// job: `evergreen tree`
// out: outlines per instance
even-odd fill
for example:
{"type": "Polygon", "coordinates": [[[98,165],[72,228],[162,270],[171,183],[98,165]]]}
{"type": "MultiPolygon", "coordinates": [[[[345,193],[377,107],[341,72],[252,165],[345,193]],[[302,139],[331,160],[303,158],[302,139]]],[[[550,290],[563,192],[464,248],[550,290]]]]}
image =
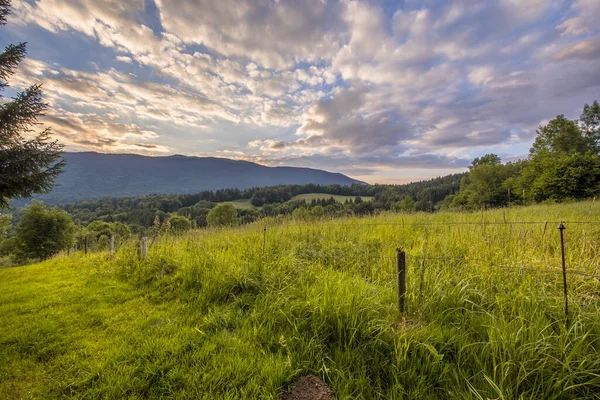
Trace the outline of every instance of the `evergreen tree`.
{"type": "MultiPolygon", "coordinates": [[[[42,94],[40,85],[34,85],[19,93],[10,101],[0,101],[0,208],[7,207],[11,199],[29,197],[35,193],[46,193],[52,188],[55,177],[61,172],[64,165],[64,161],[61,156],[63,146],[50,138],[50,129],[45,129],[40,133],[35,133],[33,128],[38,124],[37,119],[46,111],[47,105],[42,100],[42,94]]],[[[26,43],[21,43],[17,45],[8,45],[0,56],[0,92],[8,86],[8,79],[14,72],[19,62],[24,58],[26,51],[26,43]]],[[[10,11],[10,0],[0,0],[0,25],[5,25],[7,16],[10,11]]]]}

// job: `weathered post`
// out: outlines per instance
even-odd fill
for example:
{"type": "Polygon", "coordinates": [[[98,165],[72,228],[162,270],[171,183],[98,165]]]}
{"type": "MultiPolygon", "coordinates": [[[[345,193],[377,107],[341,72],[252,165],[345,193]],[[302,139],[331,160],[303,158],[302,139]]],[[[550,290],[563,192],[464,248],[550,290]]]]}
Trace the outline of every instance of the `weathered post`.
{"type": "Polygon", "coordinates": [[[266,249],[266,239],[267,231],[267,227],[265,224],[263,232],[263,257],[266,249]]]}
{"type": "Polygon", "coordinates": [[[144,259],[148,256],[148,252],[147,239],[149,239],[145,236],[144,235],[141,239],[141,258],[144,259]]]}
{"type": "Polygon", "coordinates": [[[401,313],[405,312],[406,281],[406,260],[405,253],[402,249],[397,249],[396,252],[397,281],[398,299],[398,306],[401,313]]]}
{"type": "Polygon", "coordinates": [[[419,290],[420,304],[421,313],[423,312],[424,304],[424,298],[423,293],[424,289],[425,269],[425,258],[423,257],[421,261],[420,282],[419,290]]]}
{"type": "Polygon", "coordinates": [[[111,234],[110,241],[110,258],[113,258],[114,256],[114,245],[115,241],[114,234],[111,234]]]}
{"type": "Polygon", "coordinates": [[[83,254],[87,255],[88,253],[88,237],[86,234],[84,242],[84,251],[85,253],[83,254]]]}
{"type": "Polygon", "coordinates": [[[568,322],[568,304],[567,285],[566,268],[565,255],[564,236],[563,232],[566,228],[562,222],[558,225],[557,229],[559,229],[560,235],[561,248],[562,264],[563,280],[563,284],[565,303],[565,315],[567,318],[567,324],[568,322]]]}

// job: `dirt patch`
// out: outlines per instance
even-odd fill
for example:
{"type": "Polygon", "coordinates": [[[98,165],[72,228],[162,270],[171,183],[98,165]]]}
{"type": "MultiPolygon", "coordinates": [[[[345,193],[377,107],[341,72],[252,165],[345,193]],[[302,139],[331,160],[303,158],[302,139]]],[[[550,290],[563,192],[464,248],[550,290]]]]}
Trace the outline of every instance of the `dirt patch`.
{"type": "Polygon", "coordinates": [[[319,378],[313,375],[307,375],[299,378],[293,383],[289,391],[283,392],[280,396],[280,400],[334,400],[333,392],[326,383],[319,378]]]}

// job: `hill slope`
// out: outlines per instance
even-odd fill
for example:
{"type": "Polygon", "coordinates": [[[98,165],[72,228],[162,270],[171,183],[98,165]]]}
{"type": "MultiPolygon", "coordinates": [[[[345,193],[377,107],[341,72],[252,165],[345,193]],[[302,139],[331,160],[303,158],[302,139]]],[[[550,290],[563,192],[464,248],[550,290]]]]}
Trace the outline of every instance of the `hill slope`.
{"type": "Polygon", "coordinates": [[[121,197],[151,194],[181,194],[226,188],[246,188],[284,184],[304,184],[309,183],[350,185],[354,183],[363,183],[342,174],[307,168],[285,167],[268,167],[249,162],[218,158],[206,158],[181,156],[151,157],[128,154],[103,154],[91,152],[66,153],[67,167],[57,180],[58,185],[48,194],[35,197],[48,203],[61,203],[109,197],[121,197]]]}

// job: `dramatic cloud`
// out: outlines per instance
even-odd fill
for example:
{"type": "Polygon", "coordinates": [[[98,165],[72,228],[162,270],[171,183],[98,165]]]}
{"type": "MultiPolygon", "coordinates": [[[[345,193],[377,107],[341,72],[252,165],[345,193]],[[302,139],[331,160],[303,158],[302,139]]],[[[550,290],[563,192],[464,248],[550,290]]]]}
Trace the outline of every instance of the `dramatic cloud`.
{"type": "Polygon", "coordinates": [[[600,93],[600,30],[597,23],[600,7],[598,0],[498,0],[474,3],[468,0],[405,2],[325,0],[254,0],[242,2],[230,0],[134,0],[130,1],[60,0],[14,1],[12,15],[0,41],[2,45],[19,41],[30,41],[29,56],[10,83],[19,89],[40,81],[52,110],[44,121],[70,149],[152,154],[171,153],[233,157],[275,165],[303,165],[345,172],[368,181],[402,181],[464,170],[473,157],[494,151],[508,159],[526,153],[538,125],[561,112],[573,118],[600,93]]]}

